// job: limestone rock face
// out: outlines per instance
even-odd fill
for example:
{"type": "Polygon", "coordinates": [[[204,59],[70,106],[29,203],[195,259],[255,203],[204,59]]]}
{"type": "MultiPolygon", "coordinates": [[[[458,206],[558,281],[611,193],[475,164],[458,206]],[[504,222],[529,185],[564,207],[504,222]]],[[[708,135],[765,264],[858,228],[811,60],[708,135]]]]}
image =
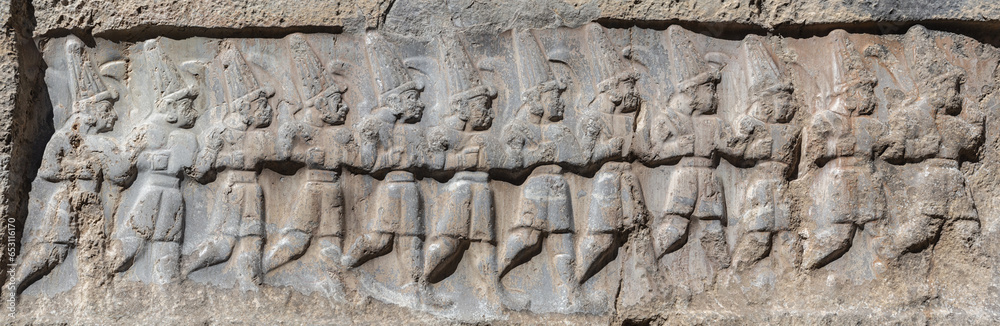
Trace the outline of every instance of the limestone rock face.
{"type": "Polygon", "coordinates": [[[1000,95],[998,89],[1000,53],[987,36],[972,37],[912,24],[916,21],[956,20],[966,24],[996,24],[992,3],[946,2],[924,9],[884,4],[742,2],[447,2],[397,1],[291,3],[14,1],[11,8],[13,58],[5,62],[17,82],[0,89],[12,98],[0,116],[0,180],[5,232],[2,294],[9,323],[499,323],[731,324],[956,323],[986,324],[1000,321],[996,251],[1000,250],[1000,95]],[[867,31],[878,20],[877,33],[789,32],[790,24],[853,24],[867,31]]]}

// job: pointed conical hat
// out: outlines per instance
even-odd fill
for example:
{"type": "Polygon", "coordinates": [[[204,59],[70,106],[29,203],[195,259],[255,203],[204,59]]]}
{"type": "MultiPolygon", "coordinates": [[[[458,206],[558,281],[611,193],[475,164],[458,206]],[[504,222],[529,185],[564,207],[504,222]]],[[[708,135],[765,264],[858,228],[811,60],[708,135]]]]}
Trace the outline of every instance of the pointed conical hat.
{"type": "Polygon", "coordinates": [[[478,96],[495,96],[496,92],[492,87],[483,86],[481,78],[478,70],[474,65],[460,38],[456,35],[440,38],[440,53],[450,94],[452,100],[468,99],[478,96]]]}
{"type": "Polygon", "coordinates": [[[96,102],[117,97],[115,93],[109,91],[97,74],[95,69],[92,65],[90,60],[85,60],[84,55],[84,44],[78,39],[72,38],[67,41],[66,46],[67,56],[68,60],[67,64],[70,71],[70,78],[73,90],[74,97],[74,101],[82,101],[87,100],[96,102]]]}
{"type": "Polygon", "coordinates": [[[513,33],[515,53],[517,65],[519,80],[522,86],[522,90],[526,91],[553,79],[553,75],[548,64],[548,61],[536,39],[529,30],[515,30],[513,33]]]}
{"type": "Polygon", "coordinates": [[[919,25],[915,25],[908,30],[904,38],[905,58],[909,65],[910,73],[917,85],[915,86],[932,87],[940,84],[946,80],[962,74],[962,70],[942,57],[938,49],[935,45],[935,37],[924,27],[919,25]]]}
{"type": "Polygon", "coordinates": [[[368,48],[368,55],[374,72],[375,82],[378,90],[381,97],[402,92],[408,90],[422,90],[423,86],[418,82],[413,80],[409,74],[405,66],[396,54],[398,52],[392,44],[385,40],[383,36],[377,32],[371,31],[366,36],[366,41],[368,48]]]}
{"type": "Polygon", "coordinates": [[[673,79],[675,85],[679,85],[683,82],[703,72],[708,66],[707,62],[698,52],[694,46],[691,36],[692,32],[686,30],[676,25],[672,25],[667,29],[668,45],[668,63],[673,79]]]}
{"type": "Polygon", "coordinates": [[[791,87],[784,80],[777,64],[764,44],[762,37],[754,35],[752,35],[743,40],[742,51],[746,61],[746,68],[744,71],[746,75],[746,82],[751,92],[756,93],[788,89],[791,87]]]}
{"type": "Polygon", "coordinates": [[[301,99],[306,106],[311,105],[313,99],[319,96],[323,96],[329,92],[334,92],[343,93],[345,89],[336,85],[332,78],[330,69],[325,69],[319,58],[305,39],[302,34],[292,34],[288,39],[291,52],[293,67],[292,67],[301,99]]]}
{"type": "Polygon", "coordinates": [[[223,52],[220,57],[223,67],[228,94],[231,101],[242,97],[259,88],[259,84],[253,74],[252,71],[240,52],[232,48],[223,52]]]}
{"type": "Polygon", "coordinates": [[[631,75],[633,71],[620,51],[614,46],[608,38],[603,28],[599,24],[593,23],[586,26],[588,44],[592,54],[592,58],[591,63],[594,69],[594,75],[597,83],[601,83],[611,79],[617,79],[621,77],[631,75]]]}
{"type": "Polygon", "coordinates": [[[869,83],[874,81],[874,76],[872,72],[865,68],[859,53],[849,39],[846,31],[842,30],[836,30],[830,33],[831,38],[831,52],[833,65],[831,67],[832,90],[835,94],[841,92],[844,88],[857,83],[869,83]]]}
{"type": "Polygon", "coordinates": [[[144,52],[143,57],[149,68],[152,85],[155,93],[159,94],[161,98],[178,99],[190,95],[191,91],[190,87],[184,83],[177,70],[166,57],[161,46],[159,39],[144,41],[143,48],[144,52]]]}

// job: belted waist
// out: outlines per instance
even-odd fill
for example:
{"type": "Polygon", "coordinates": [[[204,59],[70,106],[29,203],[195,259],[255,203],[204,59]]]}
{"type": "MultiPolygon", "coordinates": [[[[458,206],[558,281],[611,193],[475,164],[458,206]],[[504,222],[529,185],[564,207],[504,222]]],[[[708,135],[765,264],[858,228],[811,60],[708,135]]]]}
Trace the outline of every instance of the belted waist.
{"type": "Polygon", "coordinates": [[[933,167],[947,168],[958,169],[958,162],[952,159],[938,158],[931,158],[926,160],[925,159],[925,163],[933,167]]]}
{"type": "Polygon", "coordinates": [[[453,180],[460,181],[467,181],[483,183],[488,182],[488,173],[484,172],[474,171],[459,171],[454,175],[453,180]]]}
{"type": "Polygon", "coordinates": [[[321,170],[309,169],[311,170],[307,170],[305,176],[307,181],[326,182],[335,182],[339,180],[339,174],[337,171],[321,170]]]}
{"type": "Polygon", "coordinates": [[[225,170],[219,173],[219,177],[220,177],[230,183],[257,183],[257,176],[255,171],[229,170],[225,170]]]}
{"type": "Polygon", "coordinates": [[[387,174],[385,180],[388,182],[414,182],[415,180],[413,173],[406,171],[392,171],[387,174]]]}
{"type": "Polygon", "coordinates": [[[180,182],[180,178],[175,174],[170,174],[162,172],[157,171],[146,174],[145,179],[148,184],[152,185],[165,187],[169,187],[173,188],[178,186],[180,182]]]}
{"type": "Polygon", "coordinates": [[[678,167],[713,167],[713,160],[709,158],[703,157],[699,157],[689,156],[687,157],[683,157],[678,164],[678,167]]]}

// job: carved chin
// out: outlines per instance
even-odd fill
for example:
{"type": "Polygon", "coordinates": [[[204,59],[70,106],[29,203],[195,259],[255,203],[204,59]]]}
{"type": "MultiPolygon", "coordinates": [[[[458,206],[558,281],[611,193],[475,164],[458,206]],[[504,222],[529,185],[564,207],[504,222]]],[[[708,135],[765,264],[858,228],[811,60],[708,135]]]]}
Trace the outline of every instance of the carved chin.
{"type": "Polygon", "coordinates": [[[624,112],[630,112],[638,109],[640,103],[640,99],[638,95],[634,93],[627,93],[618,104],[618,110],[624,112]]]}

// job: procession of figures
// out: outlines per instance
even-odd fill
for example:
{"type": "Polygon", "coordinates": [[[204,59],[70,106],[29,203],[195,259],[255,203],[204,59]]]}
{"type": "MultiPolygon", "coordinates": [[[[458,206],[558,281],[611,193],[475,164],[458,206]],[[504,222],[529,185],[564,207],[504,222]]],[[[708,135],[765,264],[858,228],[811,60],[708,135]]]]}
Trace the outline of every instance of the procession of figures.
{"type": "Polygon", "coordinates": [[[715,39],[674,26],[664,30],[612,29],[592,24],[575,29],[517,30],[490,37],[455,34],[424,41],[370,31],[359,35],[292,34],[280,39],[153,39],[129,45],[100,41],[92,45],[72,36],[50,41],[44,48],[55,132],[48,141],[35,182],[15,281],[17,292],[52,293],[70,290],[79,279],[121,279],[156,284],[194,282],[246,291],[265,286],[286,286],[339,297],[350,286],[388,302],[430,309],[577,311],[614,305],[625,273],[635,273],[636,263],[652,276],[703,287],[718,273],[784,268],[805,272],[845,264],[878,265],[932,246],[948,227],[976,236],[980,219],[961,165],[977,160],[984,134],[983,111],[993,105],[991,76],[979,76],[976,47],[945,43],[920,25],[894,37],[849,35],[840,29],[820,38],[794,39],[752,35],[737,41],[715,39]]]}

